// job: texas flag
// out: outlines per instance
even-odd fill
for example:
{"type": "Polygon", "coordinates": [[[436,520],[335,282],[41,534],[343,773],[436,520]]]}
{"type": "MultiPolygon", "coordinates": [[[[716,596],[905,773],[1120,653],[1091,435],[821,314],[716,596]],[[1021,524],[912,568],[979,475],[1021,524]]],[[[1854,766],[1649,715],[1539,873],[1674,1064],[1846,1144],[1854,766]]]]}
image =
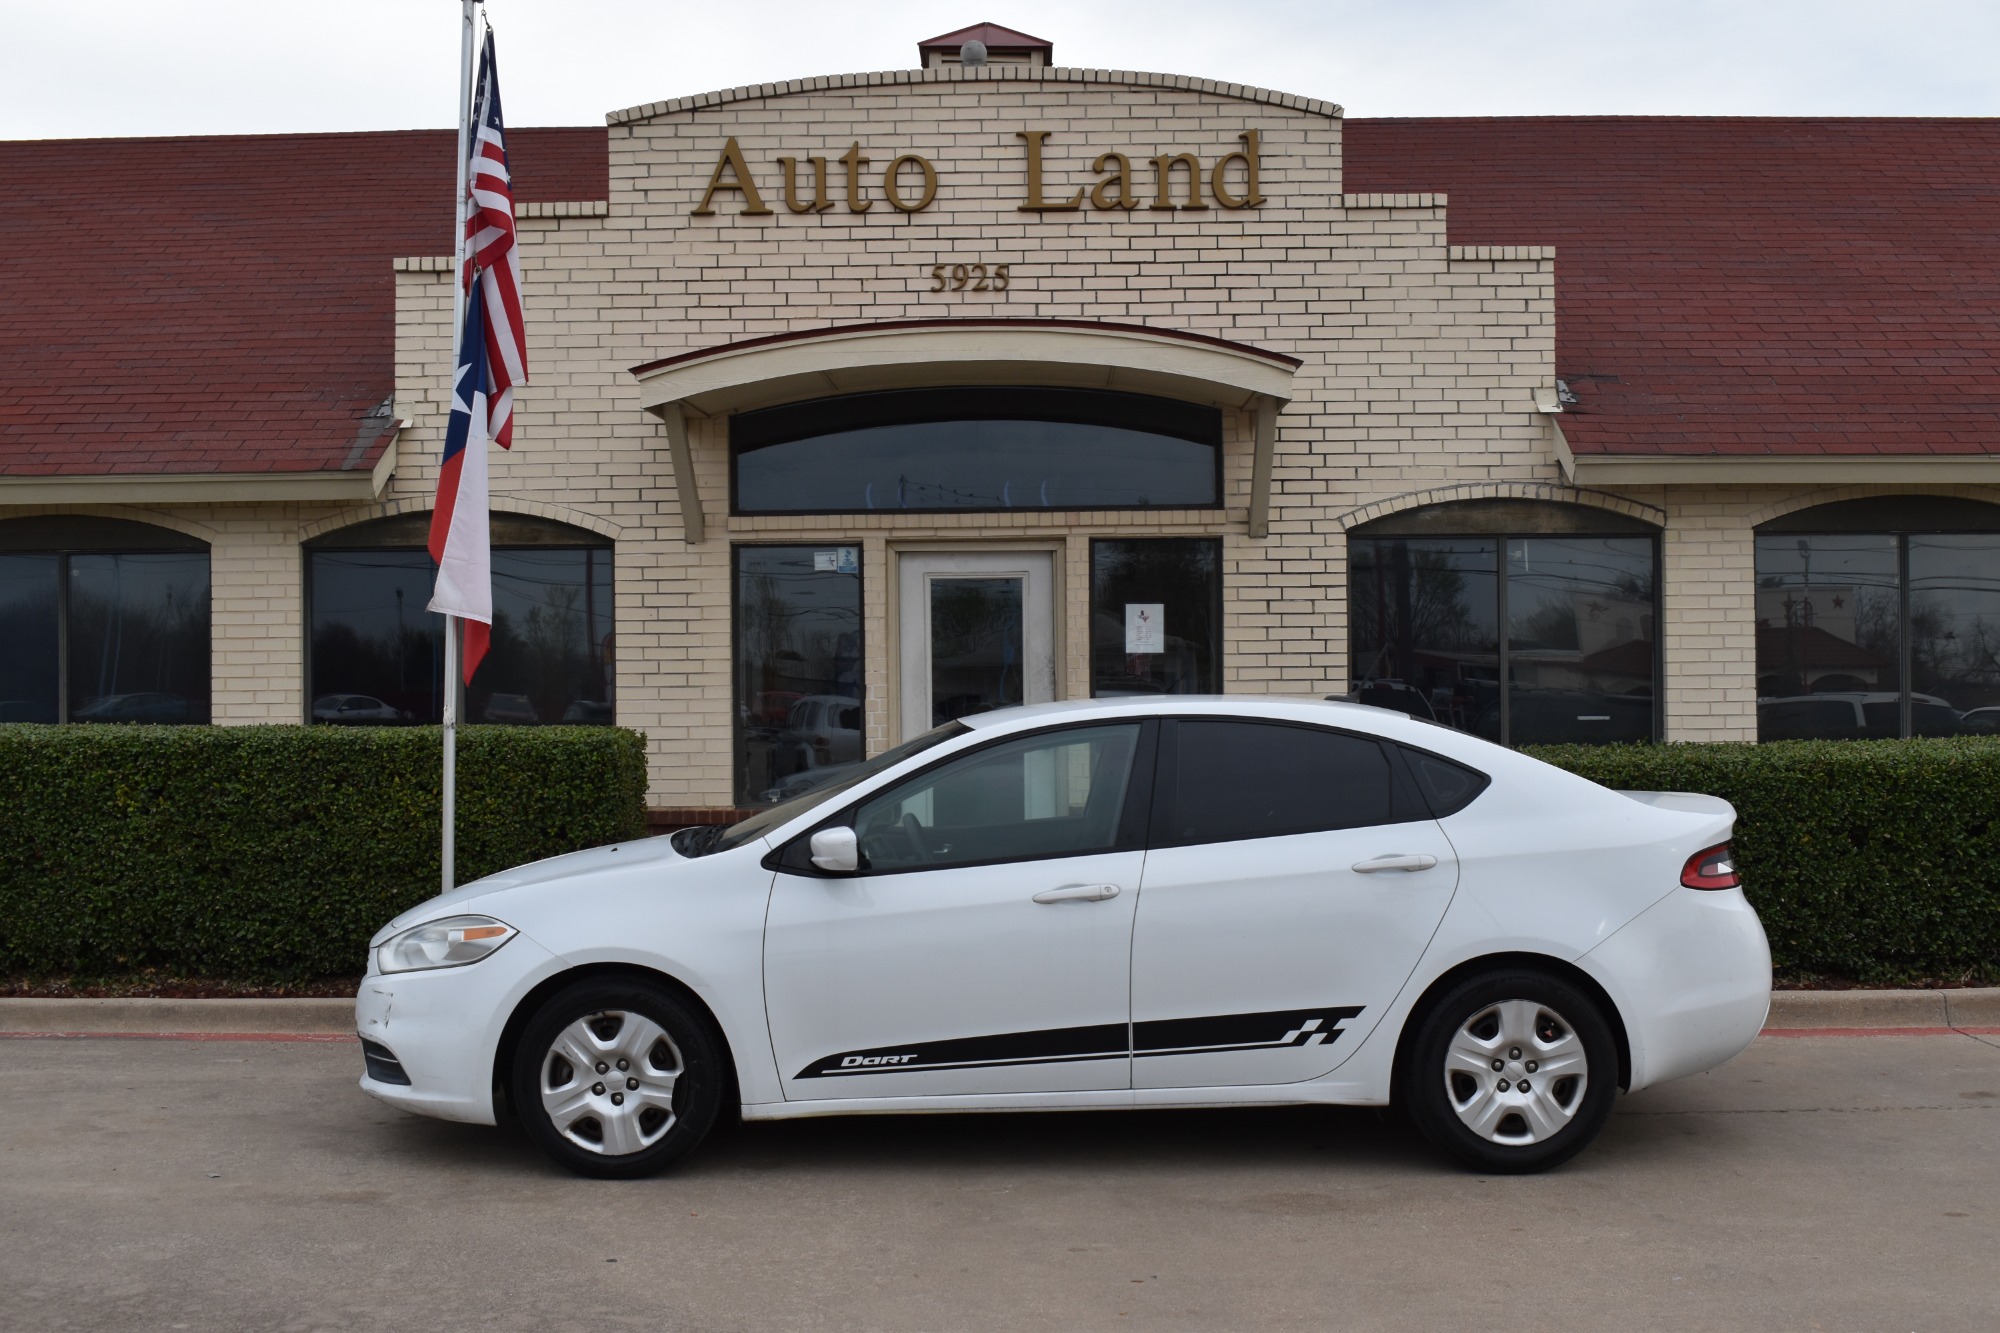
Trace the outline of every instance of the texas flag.
{"type": "Polygon", "coordinates": [[[469,684],[489,645],[492,607],[488,482],[489,394],[492,385],[485,334],[484,300],[481,286],[475,282],[468,294],[443,457],[428,543],[438,571],[428,610],[464,620],[463,680],[469,684]]]}

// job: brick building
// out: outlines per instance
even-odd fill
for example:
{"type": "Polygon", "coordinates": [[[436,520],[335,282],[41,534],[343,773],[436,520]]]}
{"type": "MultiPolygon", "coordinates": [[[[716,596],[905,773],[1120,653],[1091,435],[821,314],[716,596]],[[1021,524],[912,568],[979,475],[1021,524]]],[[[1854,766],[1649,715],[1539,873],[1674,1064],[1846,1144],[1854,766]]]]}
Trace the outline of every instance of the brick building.
{"type": "MultiPolygon", "coordinates": [[[[1014,700],[1161,691],[1351,694],[1511,742],[1990,731],[2000,708],[2000,215],[2000,127],[1990,121],[1607,119],[1349,121],[1330,103],[1196,78],[1064,68],[1040,40],[987,27],[923,44],[924,67],[734,89],[612,112],[604,129],[513,130],[532,381],[517,393],[515,448],[492,459],[498,613],[494,653],[467,696],[471,721],[623,723],[649,735],[655,805],[713,811],[777,798],[949,716],[1014,700]],[[956,61],[967,34],[992,49],[984,68],[956,61]]],[[[0,391],[0,721],[399,722],[434,720],[442,690],[423,536],[448,406],[450,132],[5,143],[0,391]]]]}

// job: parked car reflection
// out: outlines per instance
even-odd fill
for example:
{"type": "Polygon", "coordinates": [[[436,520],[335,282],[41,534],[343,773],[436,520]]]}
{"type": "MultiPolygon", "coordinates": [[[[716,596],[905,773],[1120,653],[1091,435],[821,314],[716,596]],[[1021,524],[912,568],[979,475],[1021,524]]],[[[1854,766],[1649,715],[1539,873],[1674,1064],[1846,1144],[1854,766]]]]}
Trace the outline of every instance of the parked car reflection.
{"type": "MultiPolygon", "coordinates": [[[[1819,693],[1760,699],[1758,705],[1759,739],[1765,741],[1795,739],[1886,739],[1901,735],[1901,695],[1893,690],[1819,693]]],[[[1972,722],[1936,695],[1911,693],[1911,734],[1915,736],[1946,736],[1968,734],[1990,734],[1995,724],[1983,721],[1972,722]]],[[[2000,715],[2000,710],[1976,710],[2000,715]]]]}
{"type": "Polygon", "coordinates": [[[490,696],[481,714],[481,720],[488,723],[519,725],[538,725],[541,720],[537,711],[527,695],[515,693],[496,693],[490,696]]]}
{"type": "Polygon", "coordinates": [[[189,721],[190,711],[188,700],[181,696],[157,692],[136,692],[103,696],[91,700],[71,713],[71,721],[105,723],[184,723],[189,721]]]}
{"type": "Polygon", "coordinates": [[[311,709],[312,722],[339,725],[382,725],[403,723],[411,720],[411,715],[373,696],[356,694],[338,693],[321,696],[313,701],[311,709]]]}

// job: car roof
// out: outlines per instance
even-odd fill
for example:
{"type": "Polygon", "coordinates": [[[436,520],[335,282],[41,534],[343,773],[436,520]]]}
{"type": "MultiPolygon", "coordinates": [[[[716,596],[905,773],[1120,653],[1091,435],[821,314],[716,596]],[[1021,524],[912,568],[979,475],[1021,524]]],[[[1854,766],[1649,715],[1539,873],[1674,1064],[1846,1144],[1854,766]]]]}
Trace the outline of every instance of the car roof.
{"type": "Polygon", "coordinates": [[[1292,696],[1240,695],[1147,694],[1024,705],[969,715],[957,720],[974,730],[1025,725],[1102,716],[1206,715],[1259,716],[1337,725],[1342,718],[1373,731],[1392,720],[1416,723],[1400,711],[1344,701],[1292,696]]]}

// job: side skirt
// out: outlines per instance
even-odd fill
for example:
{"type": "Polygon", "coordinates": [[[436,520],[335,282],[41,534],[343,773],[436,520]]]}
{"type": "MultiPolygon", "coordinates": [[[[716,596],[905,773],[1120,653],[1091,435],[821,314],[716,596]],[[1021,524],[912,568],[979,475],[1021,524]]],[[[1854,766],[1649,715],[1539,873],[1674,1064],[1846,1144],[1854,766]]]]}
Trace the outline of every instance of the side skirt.
{"type": "Polygon", "coordinates": [[[1330,1080],[1282,1085],[1155,1089],[1121,1089],[1040,1094],[995,1094],[853,1098],[746,1104],[741,1108],[744,1120],[774,1120],[842,1115],[1165,1109],[1310,1105],[1385,1106],[1388,1098],[1355,1082],[1330,1080]]]}

